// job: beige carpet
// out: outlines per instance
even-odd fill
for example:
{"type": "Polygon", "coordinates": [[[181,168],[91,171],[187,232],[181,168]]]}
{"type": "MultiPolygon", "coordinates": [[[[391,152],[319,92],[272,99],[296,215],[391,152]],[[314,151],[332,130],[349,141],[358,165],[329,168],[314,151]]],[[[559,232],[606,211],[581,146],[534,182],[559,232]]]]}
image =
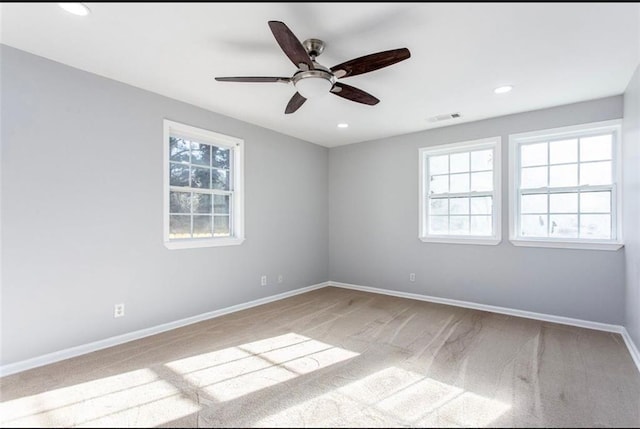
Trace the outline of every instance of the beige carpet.
{"type": "Polygon", "coordinates": [[[185,426],[218,427],[280,426],[285,427],[397,427],[410,426],[479,427],[512,426],[577,427],[640,426],[640,375],[619,335],[404,299],[333,288],[326,288],[1,379],[0,419],[4,427],[98,426],[119,427],[185,426]]]}

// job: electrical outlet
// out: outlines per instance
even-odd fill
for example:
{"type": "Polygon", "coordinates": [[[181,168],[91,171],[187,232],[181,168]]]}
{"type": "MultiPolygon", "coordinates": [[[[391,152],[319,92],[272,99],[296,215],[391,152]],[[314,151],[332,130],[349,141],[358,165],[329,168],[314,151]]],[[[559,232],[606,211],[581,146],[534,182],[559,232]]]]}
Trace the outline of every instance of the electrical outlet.
{"type": "Polygon", "coordinates": [[[116,318],[123,317],[125,314],[125,304],[123,303],[119,303],[121,304],[115,304],[114,307],[114,318],[116,318]]]}
{"type": "Polygon", "coordinates": [[[261,286],[266,286],[267,284],[267,277],[266,275],[262,275],[261,278],[261,286]]]}
{"type": "Polygon", "coordinates": [[[416,278],[415,273],[410,273],[409,277],[409,281],[411,282],[415,282],[416,278]]]}
{"type": "Polygon", "coordinates": [[[279,274],[277,279],[277,283],[280,284],[284,283],[283,282],[283,275],[281,274],[279,274]]]}

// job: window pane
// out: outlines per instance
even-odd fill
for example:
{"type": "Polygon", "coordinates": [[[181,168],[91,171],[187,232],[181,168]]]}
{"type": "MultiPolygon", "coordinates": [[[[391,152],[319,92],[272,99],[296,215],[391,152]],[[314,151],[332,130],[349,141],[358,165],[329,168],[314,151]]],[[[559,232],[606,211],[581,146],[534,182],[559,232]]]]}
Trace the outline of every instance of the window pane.
{"type": "Polygon", "coordinates": [[[449,175],[435,175],[437,176],[432,175],[429,189],[431,194],[435,194],[446,193],[449,191],[449,175]]]}
{"type": "Polygon", "coordinates": [[[429,233],[439,235],[448,234],[448,216],[429,216],[429,233]]]}
{"type": "Polygon", "coordinates": [[[212,169],[212,188],[220,190],[230,190],[229,181],[229,172],[226,170],[212,169]]]}
{"type": "Polygon", "coordinates": [[[547,167],[531,167],[529,168],[523,168],[521,171],[521,188],[525,189],[530,188],[538,188],[547,186],[547,167]]]}
{"type": "Polygon", "coordinates": [[[170,163],[170,186],[189,186],[189,166],[181,164],[174,163],[170,163]]]}
{"type": "Polygon", "coordinates": [[[190,193],[186,192],[170,192],[170,213],[190,213],[191,211],[190,193]]]}
{"type": "Polygon", "coordinates": [[[470,197],[471,214],[492,214],[492,197],[475,197],[471,198],[470,197]]]}
{"type": "Polygon", "coordinates": [[[578,236],[578,215],[550,215],[550,222],[549,235],[553,237],[557,237],[574,238],[578,236]]]}
{"type": "Polygon", "coordinates": [[[550,194],[550,213],[578,213],[578,193],[558,193],[556,194],[550,194]]]}
{"type": "Polygon", "coordinates": [[[450,155],[450,172],[452,173],[469,172],[469,151],[464,153],[459,153],[450,155]]]}
{"type": "MultiPolygon", "coordinates": [[[[197,193],[193,193],[193,213],[202,213],[211,214],[212,210],[212,195],[208,194],[197,193]]],[[[194,223],[194,229],[195,225],[194,223]]],[[[195,235],[195,229],[194,230],[195,235]]]]}
{"type": "Polygon", "coordinates": [[[207,189],[210,188],[211,170],[210,168],[191,167],[191,187],[196,188],[203,188],[207,189]]]}
{"type": "Polygon", "coordinates": [[[578,159],[578,144],[576,139],[572,139],[570,140],[566,140],[550,142],[550,164],[569,163],[577,163],[578,159]]]}
{"type": "Polygon", "coordinates": [[[589,213],[607,213],[611,212],[611,192],[586,192],[580,194],[580,208],[582,213],[586,212],[589,213]]]}
{"type": "Polygon", "coordinates": [[[444,215],[448,214],[448,199],[444,198],[440,198],[436,199],[429,199],[429,213],[432,214],[444,215]]]}
{"type": "Polygon", "coordinates": [[[450,201],[450,214],[463,214],[465,215],[469,213],[469,198],[451,198],[450,201]]]}
{"type": "Polygon", "coordinates": [[[230,169],[230,149],[221,148],[213,146],[212,149],[212,166],[217,168],[230,169]]]}
{"type": "Polygon", "coordinates": [[[229,236],[230,234],[229,216],[214,216],[214,236],[217,237],[229,236]]]}
{"type": "Polygon", "coordinates": [[[440,174],[447,174],[449,170],[448,164],[449,160],[448,154],[441,156],[435,156],[429,157],[429,174],[433,175],[440,174]]]}
{"type": "Polygon", "coordinates": [[[471,173],[471,191],[493,191],[493,172],[479,172],[477,173],[471,173]]]}
{"type": "Polygon", "coordinates": [[[464,173],[462,174],[454,174],[450,175],[450,192],[452,193],[469,192],[469,173],[464,173]]]}
{"type": "Polygon", "coordinates": [[[547,215],[522,215],[521,218],[521,235],[528,237],[547,237],[547,215]]]}
{"type": "Polygon", "coordinates": [[[214,210],[216,214],[229,214],[229,203],[230,197],[227,195],[214,195],[214,210]]]}
{"type": "Polygon", "coordinates": [[[450,219],[449,234],[454,235],[469,235],[469,216],[451,216],[450,219]]]}
{"type": "Polygon", "coordinates": [[[580,238],[601,239],[611,239],[611,215],[581,215],[580,222],[580,238]]]}
{"type": "Polygon", "coordinates": [[[493,150],[489,149],[490,150],[475,151],[471,153],[471,171],[492,170],[493,168],[493,150]]]}
{"type": "Polygon", "coordinates": [[[539,143],[535,144],[526,144],[521,146],[521,160],[520,165],[523,167],[530,166],[543,165],[547,164],[547,143],[539,143]]]}
{"type": "Polygon", "coordinates": [[[191,238],[191,215],[170,215],[170,231],[169,238],[174,239],[191,238]]]}
{"type": "Polygon", "coordinates": [[[550,166],[550,187],[560,187],[577,186],[577,181],[578,171],[577,164],[572,164],[568,165],[550,166]]]}
{"type": "Polygon", "coordinates": [[[612,158],[611,143],[612,136],[610,135],[604,135],[592,137],[580,138],[580,159],[583,163],[585,161],[602,160],[607,160],[612,158]]]}
{"type": "Polygon", "coordinates": [[[212,216],[196,215],[192,218],[194,219],[193,232],[193,238],[204,238],[212,236],[211,228],[211,224],[212,216]]]}
{"type": "Polygon", "coordinates": [[[547,194],[537,194],[535,195],[522,195],[521,200],[521,213],[547,213],[547,194]]]}
{"type": "Polygon", "coordinates": [[[174,137],[170,137],[170,161],[183,162],[189,162],[189,142],[179,138],[174,137]]]}
{"type": "Polygon", "coordinates": [[[603,185],[612,183],[611,164],[610,160],[603,162],[597,162],[580,164],[580,185],[603,185]]]}
{"type": "Polygon", "coordinates": [[[495,185],[494,165],[495,147],[479,143],[473,151],[467,146],[460,146],[445,154],[441,152],[434,156],[426,155],[423,161],[425,168],[424,184],[428,193],[422,203],[426,206],[425,218],[421,220],[428,231],[424,234],[431,234],[435,236],[455,236],[467,238],[471,232],[471,225],[473,221],[473,235],[480,237],[491,236],[494,232],[494,212],[493,208],[495,185]]]}
{"type": "Polygon", "coordinates": [[[209,145],[192,142],[191,145],[191,163],[193,164],[209,166],[210,165],[211,147],[209,145]]]}
{"type": "Polygon", "coordinates": [[[492,216],[471,216],[470,231],[470,235],[488,236],[492,235],[492,216]]]}

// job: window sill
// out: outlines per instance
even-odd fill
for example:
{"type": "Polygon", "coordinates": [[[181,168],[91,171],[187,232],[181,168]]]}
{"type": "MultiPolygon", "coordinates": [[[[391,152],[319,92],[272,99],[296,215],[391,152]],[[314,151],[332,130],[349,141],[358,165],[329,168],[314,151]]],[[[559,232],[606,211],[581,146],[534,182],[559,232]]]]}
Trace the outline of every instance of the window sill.
{"type": "Polygon", "coordinates": [[[509,239],[514,246],[533,247],[558,248],[571,249],[594,250],[598,250],[615,251],[623,247],[624,243],[614,242],[595,242],[591,243],[587,242],[563,241],[551,241],[519,239],[509,239]]]}
{"type": "Polygon", "coordinates": [[[422,242],[435,243],[456,244],[479,245],[498,245],[502,240],[499,238],[494,238],[490,237],[484,238],[472,238],[468,237],[464,238],[450,237],[444,237],[428,236],[426,237],[418,237],[422,242]]]}
{"type": "Polygon", "coordinates": [[[216,239],[189,240],[187,239],[183,240],[165,241],[164,244],[168,249],[189,249],[193,248],[216,247],[238,245],[243,244],[244,238],[218,238],[216,239]]]}

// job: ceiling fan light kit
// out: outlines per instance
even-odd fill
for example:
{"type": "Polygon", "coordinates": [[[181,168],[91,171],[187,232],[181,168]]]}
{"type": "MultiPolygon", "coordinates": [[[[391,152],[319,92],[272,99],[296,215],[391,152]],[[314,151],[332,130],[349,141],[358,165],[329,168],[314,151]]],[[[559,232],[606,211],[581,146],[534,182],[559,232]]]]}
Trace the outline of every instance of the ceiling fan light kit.
{"type": "Polygon", "coordinates": [[[321,96],[328,93],[332,93],[348,100],[368,105],[376,105],[380,100],[363,90],[338,82],[338,79],[346,78],[380,69],[404,60],[410,57],[410,53],[407,48],[403,48],[375,53],[361,57],[336,65],[330,69],[316,62],[316,58],[324,52],[325,44],[321,39],[308,39],[301,43],[286,25],[279,21],[269,21],[269,26],[277,42],[286,55],[299,70],[291,77],[259,77],[255,76],[239,77],[216,77],[216,81],[227,82],[270,83],[293,83],[297,91],[290,100],[285,109],[285,114],[289,114],[298,110],[307,99],[321,96]]]}
{"type": "Polygon", "coordinates": [[[306,99],[313,98],[329,93],[336,82],[336,78],[329,72],[319,69],[313,69],[315,70],[301,71],[296,73],[291,79],[298,92],[306,99]]]}

